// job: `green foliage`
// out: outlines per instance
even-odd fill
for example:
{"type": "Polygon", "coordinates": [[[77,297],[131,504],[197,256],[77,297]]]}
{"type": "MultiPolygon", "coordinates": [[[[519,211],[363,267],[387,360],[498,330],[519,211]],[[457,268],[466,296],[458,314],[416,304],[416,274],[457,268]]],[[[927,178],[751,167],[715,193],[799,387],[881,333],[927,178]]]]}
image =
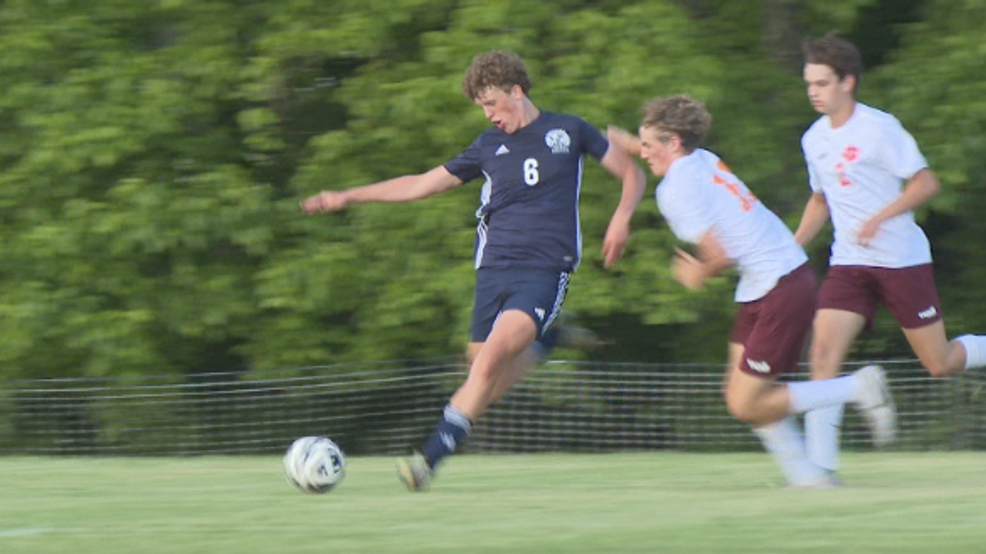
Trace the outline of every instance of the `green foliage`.
{"type": "MultiPolygon", "coordinates": [[[[9,0],[0,5],[0,260],[1,378],[264,369],[339,361],[435,355],[462,350],[472,301],[472,251],[478,183],[408,206],[361,206],[343,214],[311,218],[299,215],[297,201],[321,189],[342,189],[440,165],[466,147],[488,124],[459,90],[462,73],[476,54],[495,48],[513,49],[527,60],[535,82],[532,97],[541,109],[579,114],[592,124],[636,128],[642,102],[654,96],[685,91],[708,103],[716,122],[708,146],[722,155],[770,207],[794,225],[808,194],[797,138],[814,117],[804,99],[799,73],[775,60],[763,28],[780,25],[783,37],[867,25],[866,14],[890,8],[872,0],[787,3],[780,0],[464,2],[459,0],[265,1],[112,0],[95,4],[9,0]]],[[[983,317],[968,309],[982,298],[976,287],[986,276],[974,240],[986,235],[975,215],[982,206],[983,134],[982,7],[941,0],[920,11],[921,21],[906,28],[900,49],[890,52],[866,93],[912,128],[947,187],[931,218],[943,229],[936,256],[951,271],[943,280],[943,296],[954,300],[953,320],[984,327],[983,317]]],[[[661,355],[683,360],[710,354],[691,347],[720,342],[733,309],[729,276],[694,295],[672,281],[668,267],[673,240],[648,196],[640,208],[626,258],[614,270],[603,270],[599,245],[620,193],[619,184],[591,161],[585,175],[582,204],[586,254],[567,304],[590,321],[621,321],[619,341],[653,340],[661,355]]]]}

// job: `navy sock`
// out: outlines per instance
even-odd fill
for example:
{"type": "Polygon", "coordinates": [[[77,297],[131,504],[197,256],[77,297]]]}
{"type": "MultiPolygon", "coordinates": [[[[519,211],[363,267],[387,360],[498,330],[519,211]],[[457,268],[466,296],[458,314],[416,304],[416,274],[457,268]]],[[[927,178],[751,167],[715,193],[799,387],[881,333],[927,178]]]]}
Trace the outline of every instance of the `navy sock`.
{"type": "Polygon", "coordinates": [[[422,452],[430,468],[434,469],[441,460],[452,453],[465,441],[471,430],[472,422],[463,414],[449,404],[445,407],[443,416],[432,433],[425,442],[422,452]]]}
{"type": "Polygon", "coordinates": [[[536,363],[542,363],[548,358],[558,342],[559,338],[561,332],[559,322],[555,323],[543,331],[541,335],[537,337],[532,347],[536,357],[536,363]]]}

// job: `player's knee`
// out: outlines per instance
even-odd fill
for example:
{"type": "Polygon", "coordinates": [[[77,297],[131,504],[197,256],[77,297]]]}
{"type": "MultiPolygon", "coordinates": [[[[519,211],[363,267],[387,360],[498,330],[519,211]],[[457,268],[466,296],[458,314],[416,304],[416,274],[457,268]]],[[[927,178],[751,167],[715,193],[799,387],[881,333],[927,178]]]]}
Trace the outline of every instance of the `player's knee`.
{"type": "Polygon", "coordinates": [[[932,377],[937,378],[942,378],[950,376],[953,373],[952,368],[949,367],[946,360],[939,360],[935,359],[924,363],[925,368],[932,377]]]}
{"type": "Polygon", "coordinates": [[[842,354],[835,348],[823,341],[815,341],[811,344],[810,351],[810,364],[812,377],[817,379],[822,378],[832,378],[838,376],[842,354]]]}
{"type": "Polygon", "coordinates": [[[730,403],[727,406],[732,417],[741,422],[750,424],[754,424],[758,423],[756,415],[748,406],[740,404],[730,403]]]}
{"type": "Polygon", "coordinates": [[[809,353],[811,362],[816,365],[821,363],[830,358],[832,350],[824,341],[818,340],[814,340],[811,344],[809,353]]]}
{"type": "Polygon", "coordinates": [[[485,363],[480,363],[474,362],[470,368],[467,380],[471,382],[476,386],[484,388],[492,388],[496,382],[498,373],[496,365],[485,363]]]}
{"type": "Polygon", "coordinates": [[[747,423],[757,423],[757,414],[753,404],[749,399],[734,394],[730,394],[727,390],[726,395],[726,402],[727,408],[731,416],[739,421],[747,423]]]}
{"type": "Polygon", "coordinates": [[[472,343],[466,348],[465,355],[468,366],[471,368],[475,361],[481,349],[481,343],[472,343]]]}

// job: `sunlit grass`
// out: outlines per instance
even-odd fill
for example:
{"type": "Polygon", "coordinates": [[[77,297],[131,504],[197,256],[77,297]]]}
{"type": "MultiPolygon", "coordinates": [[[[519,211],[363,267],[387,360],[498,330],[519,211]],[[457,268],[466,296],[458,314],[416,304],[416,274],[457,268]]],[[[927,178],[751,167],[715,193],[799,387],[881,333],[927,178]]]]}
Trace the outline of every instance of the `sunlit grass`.
{"type": "Polygon", "coordinates": [[[345,481],[329,495],[305,495],[292,488],[283,478],[278,457],[134,458],[0,458],[0,553],[15,553],[299,553],[571,553],[582,552],[753,553],[986,553],[986,453],[908,453],[847,455],[842,489],[798,492],[777,487],[779,477],[766,454],[651,454],[589,455],[462,456],[449,462],[428,493],[408,494],[394,478],[392,459],[350,458],[345,481]]]}

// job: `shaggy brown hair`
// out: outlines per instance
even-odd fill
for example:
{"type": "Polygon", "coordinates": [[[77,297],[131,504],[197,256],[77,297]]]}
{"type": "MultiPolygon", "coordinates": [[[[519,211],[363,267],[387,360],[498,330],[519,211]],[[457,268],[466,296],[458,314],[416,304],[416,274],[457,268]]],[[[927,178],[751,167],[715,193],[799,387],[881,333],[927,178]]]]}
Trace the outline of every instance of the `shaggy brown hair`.
{"type": "Polygon", "coordinates": [[[858,88],[864,67],[861,54],[855,45],[834,33],[830,32],[819,38],[805,40],[802,46],[806,64],[827,65],[833,69],[840,81],[849,75],[854,76],[858,88]]]}
{"type": "Polygon", "coordinates": [[[513,53],[506,51],[493,51],[488,53],[477,56],[467,70],[463,81],[462,90],[464,95],[472,100],[476,100],[479,96],[491,87],[495,87],[507,92],[515,85],[519,85],[525,94],[528,94],[532,86],[528,72],[522,60],[513,53]]]}

